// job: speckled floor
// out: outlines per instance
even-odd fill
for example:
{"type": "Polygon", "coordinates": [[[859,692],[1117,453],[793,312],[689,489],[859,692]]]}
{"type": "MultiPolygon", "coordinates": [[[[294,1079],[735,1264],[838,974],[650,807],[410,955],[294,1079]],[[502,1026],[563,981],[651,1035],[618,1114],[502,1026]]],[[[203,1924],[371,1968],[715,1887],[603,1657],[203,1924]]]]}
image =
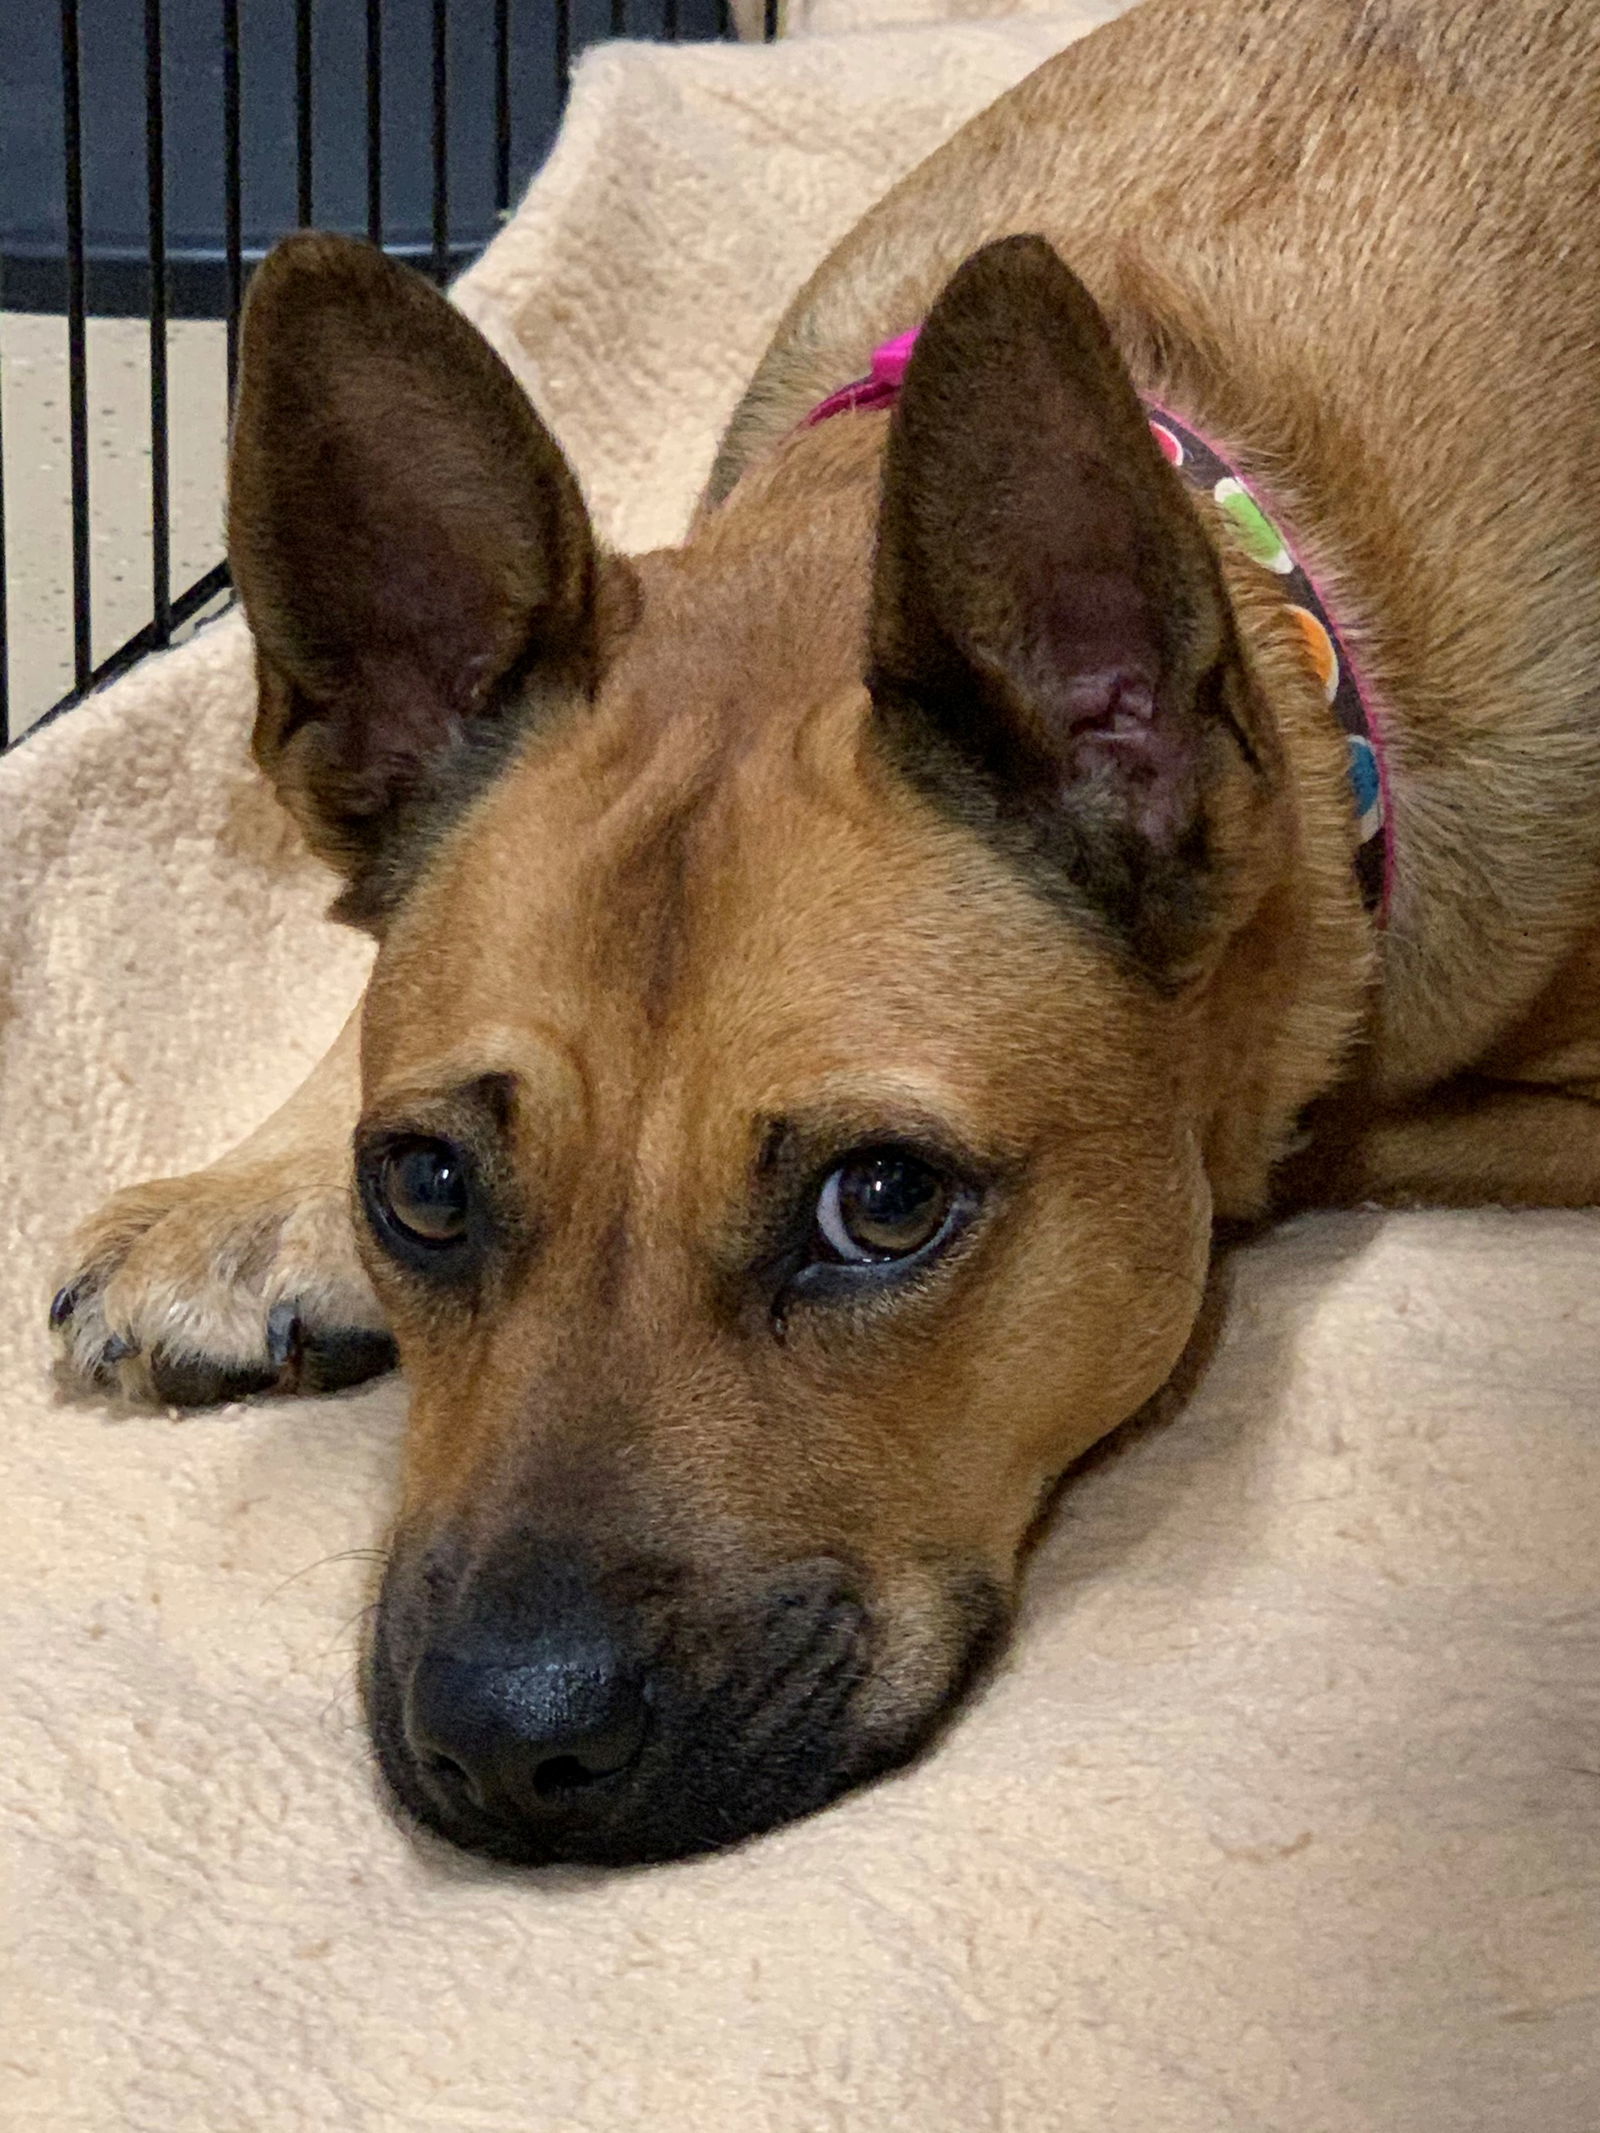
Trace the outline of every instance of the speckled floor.
{"type": "MultiPolygon", "coordinates": [[[[0,414],[3,418],[5,532],[12,725],[18,733],[73,685],[73,627],[67,327],[62,317],[0,313],[0,414]]],[[[145,320],[96,319],[88,325],[88,416],[90,463],[92,660],[98,664],[151,618],[149,335],[145,320]]],[[[168,342],[172,585],[179,592],[221,557],[226,411],[224,328],[213,322],[174,322],[168,342]]]]}

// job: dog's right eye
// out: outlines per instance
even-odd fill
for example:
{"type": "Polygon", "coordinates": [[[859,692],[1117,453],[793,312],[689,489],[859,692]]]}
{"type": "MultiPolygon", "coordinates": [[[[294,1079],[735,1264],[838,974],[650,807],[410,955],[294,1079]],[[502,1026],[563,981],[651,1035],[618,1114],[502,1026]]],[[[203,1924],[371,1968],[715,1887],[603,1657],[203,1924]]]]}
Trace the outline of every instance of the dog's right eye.
{"type": "Polygon", "coordinates": [[[446,1140],[416,1137],[392,1143],[368,1173],[368,1200],[381,1225],[398,1241],[426,1251],[446,1249],[463,1241],[468,1233],[470,1210],[468,1167],[463,1153],[446,1140]]]}

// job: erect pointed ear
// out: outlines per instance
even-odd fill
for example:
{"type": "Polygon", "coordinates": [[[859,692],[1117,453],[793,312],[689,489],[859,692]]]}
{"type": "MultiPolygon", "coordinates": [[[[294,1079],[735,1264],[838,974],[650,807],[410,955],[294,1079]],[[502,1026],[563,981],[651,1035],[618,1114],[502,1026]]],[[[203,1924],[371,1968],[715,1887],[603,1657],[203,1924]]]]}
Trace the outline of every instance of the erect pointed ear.
{"type": "Polygon", "coordinates": [[[916,780],[1019,857],[1046,888],[1093,907],[1148,969],[1170,974],[1194,948],[1204,928],[1219,782],[1255,774],[1255,758],[1234,704],[1233,628],[1217,565],[1178,476],[1166,464],[1092,297],[1041,238],[1016,236],[988,245],[956,272],[921,329],[888,434],[876,565],[869,676],[882,731],[916,780]]]}
{"type": "Polygon", "coordinates": [[[278,247],[256,275],[246,309],[230,475],[229,542],[231,569],[257,645],[260,697],[255,754],[316,847],[352,879],[340,910],[354,918],[374,918],[398,893],[404,832],[425,824],[441,795],[474,782],[502,739],[541,698],[593,689],[597,552],[573,474],[513,377],[477,331],[419,275],[352,239],[301,235],[278,247]]]}

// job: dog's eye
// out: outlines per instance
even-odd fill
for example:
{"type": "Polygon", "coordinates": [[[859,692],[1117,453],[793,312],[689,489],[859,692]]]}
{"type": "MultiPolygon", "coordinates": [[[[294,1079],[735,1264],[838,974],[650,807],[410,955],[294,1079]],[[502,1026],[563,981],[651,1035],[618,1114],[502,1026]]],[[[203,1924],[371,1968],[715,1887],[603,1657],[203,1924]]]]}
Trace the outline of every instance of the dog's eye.
{"type": "Polygon", "coordinates": [[[385,1217],[408,1240],[428,1246],[445,1246],[461,1241],[468,1229],[469,1199],[466,1165],[461,1153],[446,1141],[420,1138],[398,1142],[381,1158],[376,1179],[377,1197],[385,1217]]]}
{"type": "Polygon", "coordinates": [[[925,1249],[950,1225],[957,1197],[951,1182],[921,1158],[907,1149],[888,1146],[865,1151],[837,1167],[826,1179],[818,1200],[816,1218],[821,1240],[838,1261],[854,1266],[904,1259],[925,1249]]]}

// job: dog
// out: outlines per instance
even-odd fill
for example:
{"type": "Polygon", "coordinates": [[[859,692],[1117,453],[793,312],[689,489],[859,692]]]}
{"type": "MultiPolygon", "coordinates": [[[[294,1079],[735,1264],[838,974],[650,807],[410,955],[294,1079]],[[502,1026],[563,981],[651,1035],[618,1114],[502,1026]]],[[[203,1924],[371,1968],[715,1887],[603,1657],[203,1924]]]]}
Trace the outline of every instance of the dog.
{"type": "Polygon", "coordinates": [[[359,1021],[285,1111],[214,1169],[121,1193],[79,1235],[52,1314],[68,1371],[92,1385],[181,1402],[350,1383],[401,1359],[412,1397],[402,1493],[365,1674],[372,1735],[395,1802],[454,1843],[511,1861],[652,1862],[731,1843],[808,1812],[921,1751],[1003,1645],[1027,1535],[1058,1476],[1168,1382],[1196,1327],[1217,1227],[1331,1203],[1595,1203],[1600,1184],[1600,29],[1561,0],[1148,0],[1003,96],[876,207],[796,299],[736,416],[684,545],[631,559],[601,549],[560,449],[477,332],[417,276],[347,239],[291,238],[260,269],[247,309],[231,472],[230,557],[258,656],[257,761],[344,886],[336,910],[380,943],[359,1021]]]}

